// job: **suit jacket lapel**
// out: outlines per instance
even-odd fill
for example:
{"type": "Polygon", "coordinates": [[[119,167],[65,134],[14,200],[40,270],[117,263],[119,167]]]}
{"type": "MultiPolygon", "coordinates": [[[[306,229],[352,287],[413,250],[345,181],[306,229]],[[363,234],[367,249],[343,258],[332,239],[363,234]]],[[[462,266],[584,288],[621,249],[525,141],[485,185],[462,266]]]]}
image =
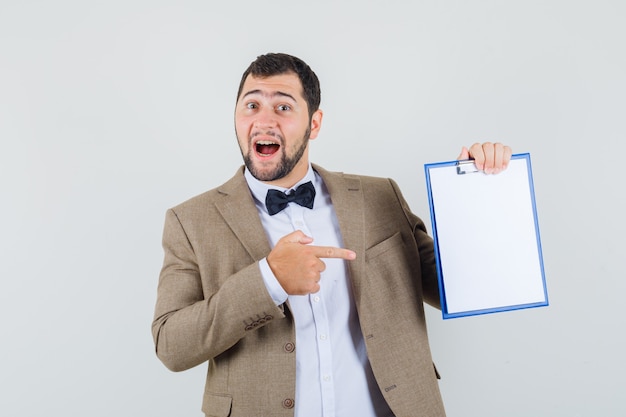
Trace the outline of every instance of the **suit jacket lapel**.
{"type": "Polygon", "coordinates": [[[360,179],[355,176],[351,176],[340,173],[332,173],[314,164],[313,169],[319,173],[328,189],[339,224],[342,236],[344,247],[355,251],[357,255],[357,259],[348,263],[349,271],[356,301],[360,300],[360,286],[365,264],[365,242],[364,207],[365,203],[360,179]]]}
{"type": "Polygon", "coordinates": [[[234,177],[217,189],[224,197],[216,202],[216,207],[226,222],[242,244],[256,262],[266,256],[269,252],[270,248],[266,234],[260,221],[257,209],[244,177],[243,172],[243,168],[240,168],[234,177]]]}

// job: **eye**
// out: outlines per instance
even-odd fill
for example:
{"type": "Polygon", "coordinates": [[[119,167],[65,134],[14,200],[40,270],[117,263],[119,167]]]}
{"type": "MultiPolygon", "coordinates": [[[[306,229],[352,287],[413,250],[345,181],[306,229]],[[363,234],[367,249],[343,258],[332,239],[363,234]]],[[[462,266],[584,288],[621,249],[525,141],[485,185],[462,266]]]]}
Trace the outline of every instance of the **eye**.
{"type": "Polygon", "coordinates": [[[252,102],[248,103],[244,106],[248,109],[255,109],[257,108],[257,104],[252,102]]]}
{"type": "Polygon", "coordinates": [[[286,104],[282,104],[277,106],[277,110],[282,111],[286,111],[291,110],[291,106],[290,106],[286,104]]]}

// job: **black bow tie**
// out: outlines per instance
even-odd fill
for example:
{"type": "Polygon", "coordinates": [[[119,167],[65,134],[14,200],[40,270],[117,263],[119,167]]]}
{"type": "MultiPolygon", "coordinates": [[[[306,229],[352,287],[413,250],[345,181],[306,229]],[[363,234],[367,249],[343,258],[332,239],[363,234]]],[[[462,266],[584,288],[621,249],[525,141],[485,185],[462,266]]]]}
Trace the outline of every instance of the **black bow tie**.
{"type": "Polygon", "coordinates": [[[266,206],[270,216],[278,213],[287,207],[288,203],[294,202],[304,207],[311,209],[313,208],[315,193],[315,189],[311,181],[310,181],[301,185],[287,194],[278,190],[270,189],[266,196],[266,206]]]}

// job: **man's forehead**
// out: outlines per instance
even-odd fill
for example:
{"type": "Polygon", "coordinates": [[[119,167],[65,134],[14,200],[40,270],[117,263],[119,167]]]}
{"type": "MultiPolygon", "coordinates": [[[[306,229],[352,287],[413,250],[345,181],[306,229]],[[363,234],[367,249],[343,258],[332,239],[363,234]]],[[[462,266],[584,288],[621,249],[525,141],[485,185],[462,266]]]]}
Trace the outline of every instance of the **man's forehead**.
{"type": "Polygon", "coordinates": [[[242,97],[253,94],[258,94],[274,96],[275,95],[285,95],[300,99],[304,99],[302,85],[298,76],[294,73],[285,73],[268,76],[256,76],[252,74],[248,75],[244,83],[242,91],[242,97]]]}

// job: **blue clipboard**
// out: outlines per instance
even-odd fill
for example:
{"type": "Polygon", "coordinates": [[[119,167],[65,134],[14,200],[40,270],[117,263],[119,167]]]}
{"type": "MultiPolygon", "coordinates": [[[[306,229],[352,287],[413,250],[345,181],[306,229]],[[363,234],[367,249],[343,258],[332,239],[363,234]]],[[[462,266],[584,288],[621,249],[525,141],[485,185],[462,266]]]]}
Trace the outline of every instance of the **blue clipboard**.
{"type": "Polygon", "coordinates": [[[443,318],[445,319],[514,310],[548,305],[548,299],[532,175],[530,154],[514,154],[506,170],[496,175],[489,175],[477,170],[472,160],[444,162],[425,164],[426,177],[443,318]]]}

